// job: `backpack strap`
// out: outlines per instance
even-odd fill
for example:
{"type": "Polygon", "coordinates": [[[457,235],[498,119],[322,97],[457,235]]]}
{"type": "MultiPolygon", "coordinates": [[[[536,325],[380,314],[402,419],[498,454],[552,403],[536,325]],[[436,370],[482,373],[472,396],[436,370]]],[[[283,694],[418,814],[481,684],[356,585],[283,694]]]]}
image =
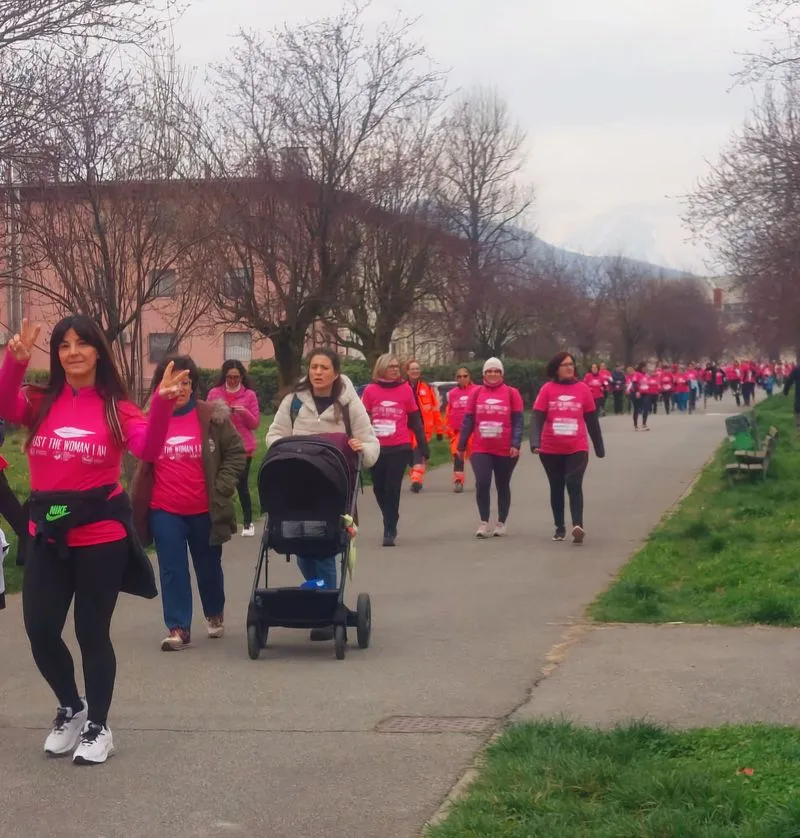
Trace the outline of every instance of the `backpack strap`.
{"type": "Polygon", "coordinates": [[[291,425],[294,427],[295,422],[302,406],[302,403],[299,397],[295,394],[292,399],[289,412],[291,425]]]}
{"type": "Polygon", "coordinates": [[[341,404],[342,417],[348,439],[353,439],[352,426],[350,416],[350,412],[349,403],[341,404]]]}

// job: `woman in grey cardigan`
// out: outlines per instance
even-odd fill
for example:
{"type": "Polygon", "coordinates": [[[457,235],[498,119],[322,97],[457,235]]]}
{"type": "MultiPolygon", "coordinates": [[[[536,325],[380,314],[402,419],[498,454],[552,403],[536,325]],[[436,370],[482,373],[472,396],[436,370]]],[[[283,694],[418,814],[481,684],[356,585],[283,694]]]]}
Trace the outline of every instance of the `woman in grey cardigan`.
{"type": "MultiPolygon", "coordinates": [[[[308,375],[283,400],[267,433],[266,439],[268,448],[274,441],[290,436],[347,433],[351,449],[362,454],[364,469],[372,466],[377,460],[380,453],[380,446],[369,417],[350,380],[341,373],[340,355],[328,348],[315,349],[308,359],[308,375]]],[[[306,580],[322,579],[327,588],[337,588],[336,556],[317,559],[298,556],[298,567],[306,580]]],[[[329,629],[316,629],[311,632],[311,640],[325,640],[333,638],[333,627],[329,629]]]]}

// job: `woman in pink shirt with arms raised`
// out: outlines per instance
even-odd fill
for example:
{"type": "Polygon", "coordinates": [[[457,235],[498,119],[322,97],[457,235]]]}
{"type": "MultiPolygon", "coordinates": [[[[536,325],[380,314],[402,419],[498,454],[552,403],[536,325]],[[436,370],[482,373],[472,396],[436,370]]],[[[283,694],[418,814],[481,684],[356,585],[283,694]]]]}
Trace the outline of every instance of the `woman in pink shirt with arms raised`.
{"type": "Polygon", "coordinates": [[[29,429],[25,447],[29,462],[31,490],[31,536],[26,557],[23,587],[23,615],[35,662],[60,703],[44,748],[52,756],[71,754],[78,765],[102,763],[115,751],[107,719],[115,683],[116,661],[109,627],[120,590],[151,598],[157,595],[152,568],[134,533],[130,501],[120,485],[121,460],[126,449],[143,460],[155,461],[163,447],[175,398],[187,373],[167,368],[148,420],[130,399],[102,331],[90,318],[75,314],[56,323],[50,339],[50,377],[44,387],[22,384],[41,327],[23,322],[22,330],[9,342],[0,372],[0,417],[29,429]],[[73,598],[75,631],[82,656],[86,698],[79,697],[72,657],[61,636],[73,598]]]}

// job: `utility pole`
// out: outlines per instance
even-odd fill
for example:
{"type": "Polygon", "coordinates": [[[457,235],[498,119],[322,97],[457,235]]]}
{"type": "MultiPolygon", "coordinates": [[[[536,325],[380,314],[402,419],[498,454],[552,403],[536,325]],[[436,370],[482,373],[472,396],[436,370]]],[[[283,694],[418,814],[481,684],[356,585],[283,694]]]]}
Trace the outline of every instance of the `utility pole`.
{"type": "Polygon", "coordinates": [[[12,335],[20,330],[23,317],[20,246],[18,210],[19,204],[19,194],[14,182],[13,163],[9,160],[6,165],[6,210],[8,241],[7,248],[7,260],[9,273],[8,294],[8,327],[12,335]]]}

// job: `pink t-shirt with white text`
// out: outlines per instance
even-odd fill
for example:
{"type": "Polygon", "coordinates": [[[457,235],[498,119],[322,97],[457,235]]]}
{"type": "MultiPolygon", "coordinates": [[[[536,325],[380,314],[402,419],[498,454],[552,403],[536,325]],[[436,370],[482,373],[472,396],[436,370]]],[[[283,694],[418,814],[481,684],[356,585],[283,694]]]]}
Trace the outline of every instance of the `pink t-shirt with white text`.
{"type": "MultiPolygon", "coordinates": [[[[124,449],[116,445],[105,417],[105,402],[94,387],[74,391],[66,385],[48,411],[27,450],[31,491],[54,492],[84,491],[119,483],[124,449]]],[[[133,402],[119,401],[117,407],[125,447],[141,460],[154,461],[160,452],[167,429],[173,403],[156,396],[148,419],[133,402]]],[[[42,396],[38,391],[20,388],[27,368],[7,353],[0,368],[0,417],[14,424],[31,427],[36,418],[42,396]]],[[[106,543],[124,538],[126,534],[123,526],[114,520],[72,528],[67,534],[67,545],[77,547],[106,543]]]]}
{"type": "Polygon", "coordinates": [[[550,381],[542,386],[533,405],[534,411],[543,411],[546,415],[541,437],[540,452],[546,454],[570,454],[588,450],[588,438],[584,414],[596,411],[593,395],[588,386],[582,382],[578,381],[571,384],[566,384],[550,381]]]}
{"type": "Polygon", "coordinates": [[[419,409],[413,392],[407,381],[394,386],[386,386],[373,382],[366,387],[362,396],[362,401],[371,419],[373,428],[381,447],[388,447],[411,444],[411,434],[408,427],[408,417],[419,409]]]}
{"type": "Polygon", "coordinates": [[[466,412],[473,394],[476,389],[476,385],[470,384],[466,387],[456,387],[450,390],[447,395],[447,425],[450,430],[456,432],[460,432],[466,412]]]}
{"type": "Polygon", "coordinates": [[[496,387],[480,386],[474,393],[466,415],[474,415],[474,424],[472,436],[473,450],[475,454],[485,453],[500,456],[509,456],[512,438],[512,425],[511,418],[513,413],[523,413],[524,403],[518,390],[503,383],[496,387]]]}
{"type": "Polygon", "coordinates": [[[203,440],[197,412],[195,408],[187,413],[172,416],[162,452],[154,467],[154,487],[149,508],[162,510],[177,515],[197,515],[209,512],[209,502],[203,463],[203,440]]]}

